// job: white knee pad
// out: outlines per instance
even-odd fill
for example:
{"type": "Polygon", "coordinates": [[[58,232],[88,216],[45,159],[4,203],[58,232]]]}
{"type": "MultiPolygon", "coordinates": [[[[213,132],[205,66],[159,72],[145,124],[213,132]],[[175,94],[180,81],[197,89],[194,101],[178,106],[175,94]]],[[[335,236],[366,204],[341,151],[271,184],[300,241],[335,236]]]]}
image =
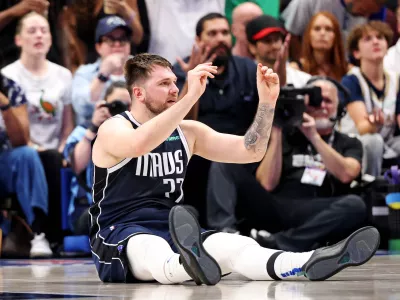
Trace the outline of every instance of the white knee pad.
{"type": "Polygon", "coordinates": [[[136,279],[144,281],[156,280],[161,283],[169,284],[172,283],[166,279],[164,272],[164,264],[166,260],[174,254],[174,253],[168,243],[162,238],[154,235],[146,234],[138,234],[129,239],[127,246],[127,254],[130,270],[136,279]]]}

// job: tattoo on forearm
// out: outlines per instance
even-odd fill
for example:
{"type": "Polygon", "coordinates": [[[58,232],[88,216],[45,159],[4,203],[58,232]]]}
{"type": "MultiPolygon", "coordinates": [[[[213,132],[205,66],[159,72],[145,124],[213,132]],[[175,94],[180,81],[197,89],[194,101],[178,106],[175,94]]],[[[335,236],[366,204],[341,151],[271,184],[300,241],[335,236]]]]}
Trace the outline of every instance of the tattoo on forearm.
{"type": "Polygon", "coordinates": [[[251,126],[246,133],[244,138],[245,142],[245,147],[250,150],[252,149],[256,152],[262,152],[266,149],[270,135],[273,121],[274,113],[275,109],[269,104],[260,104],[254,121],[251,126]]]}

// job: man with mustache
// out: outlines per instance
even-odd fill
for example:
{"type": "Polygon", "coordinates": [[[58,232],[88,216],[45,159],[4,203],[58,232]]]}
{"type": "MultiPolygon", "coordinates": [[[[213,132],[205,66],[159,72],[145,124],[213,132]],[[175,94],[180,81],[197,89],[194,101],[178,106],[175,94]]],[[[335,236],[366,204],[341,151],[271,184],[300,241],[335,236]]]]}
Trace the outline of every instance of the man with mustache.
{"type": "Polygon", "coordinates": [[[359,140],[337,132],[334,128],[339,109],[338,90],[330,81],[323,79],[312,82],[311,84],[321,87],[323,99],[319,107],[307,105],[302,124],[299,128],[281,126],[275,121],[266,155],[260,163],[244,165],[215,163],[211,165],[207,199],[209,225],[215,229],[229,228],[237,231],[237,220],[245,220],[250,227],[276,232],[272,234],[263,230],[259,232],[252,230],[250,235],[265,247],[295,252],[311,250],[320,245],[335,241],[348,231],[362,224],[366,216],[366,207],[360,196],[350,194],[350,183],[359,176],[361,170],[362,146],[359,140]]]}
{"type": "MultiPolygon", "coordinates": [[[[218,74],[212,79],[208,79],[207,88],[187,117],[201,122],[220,132],[232,134],[243,134],[251,123],[257,107],[258,99],[256,88],[256,64],[248,58],[231,55],[232,43],[230,26],[225,16],[218,13],[210,13],[201,18],[196,25],[196,39],[191,56],[184,59],[178,59],[178,63],[173,66],[173,70],[178,79],[177,86],[181,91],[179,97],[183,97],[186,93],[187,89],[186,76],[188,71],[192,69],[198,64],[207,61],[212,61],[214,66],[218,66],[218,74]]],[[[185,181],[184,191],[194,206],[200,210],[200,217],[204,217],[204,201],[210,162],[195,156],[191,161],[185,181]]]]}

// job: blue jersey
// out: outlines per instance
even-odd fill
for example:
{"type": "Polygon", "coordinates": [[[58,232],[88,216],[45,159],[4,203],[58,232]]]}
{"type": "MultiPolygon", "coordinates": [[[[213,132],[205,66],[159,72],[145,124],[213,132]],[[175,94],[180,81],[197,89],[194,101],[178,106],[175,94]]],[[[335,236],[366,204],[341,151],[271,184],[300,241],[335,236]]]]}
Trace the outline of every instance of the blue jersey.
{"type": "MultiPolygon", "coordinates": [[[[136,217],[135,213],[138,209],[151,207],[170,208],[174,205],[183,201],[183,195],[182,186],[190,156],[187,142],[181,130],[178,126],[167,139],[152,151],[140,157],[132,158],[126,158],[116,165],[109,168],[101,168],[94,165],[93,204],[89,210],[91,217],[91,234],[95,234],[100,230],[108,226],[130,222],[136,217]]],[[[140,125],[128,111],[114,117],[124,118],[131,122],[134,129],[138,128],[140,125]]]]}

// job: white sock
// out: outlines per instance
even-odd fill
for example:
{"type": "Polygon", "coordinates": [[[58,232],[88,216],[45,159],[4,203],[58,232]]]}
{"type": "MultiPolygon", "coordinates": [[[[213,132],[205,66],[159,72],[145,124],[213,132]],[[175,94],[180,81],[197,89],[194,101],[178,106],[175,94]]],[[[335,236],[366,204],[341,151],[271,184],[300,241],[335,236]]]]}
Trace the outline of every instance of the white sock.
{"type": "Polygon", "coordinates": [[[302,267],[309,259],[314,251],[310,251],[302,253],[284,252],[279,254],[275,261],[274,265],[274,269],[277,276],[282,279],[291,279],[289,280],[298,279],[306,279],[301,272],[302,267]]]}
{"type": "Polygon", "coordinates": [[[248,278],[254,280],[272,280],[267,270],[267,263],[271,256],[280,251],[264,248],[262,248],[255,240],[248,237],[234,234],[224,233],[217,233],[208,237],[204,242],[204,246],[208,253],[217,261],[221,268],[223,274],[227,272],[235,271],[248,278]]]}
{"type": "Polygon", "coordinates": [[[271,257],[274,253],[279,251],[261,247],[257,244],[253,245],[248,245],[243,248],[234,260],[234,270],[239,273],[252,280],[273,280],[273,279],[268,272],[267,267],[268,262],[271,257]]]}
{"type": "Polygon", "coordinates": [[[204,246],[207,251],[218,263],[222,270],[231,271],[235,271],[252,280],[264,280],[283,279],[306,278],[303,276],[296,276],[301,273],[301,268],[309,259],[313,253],[313,251],[302,253],[285,252],[261,247],[255,240],[248,237],[226,233],[217,233],[208,237],[204,243],[204,246]]]}

